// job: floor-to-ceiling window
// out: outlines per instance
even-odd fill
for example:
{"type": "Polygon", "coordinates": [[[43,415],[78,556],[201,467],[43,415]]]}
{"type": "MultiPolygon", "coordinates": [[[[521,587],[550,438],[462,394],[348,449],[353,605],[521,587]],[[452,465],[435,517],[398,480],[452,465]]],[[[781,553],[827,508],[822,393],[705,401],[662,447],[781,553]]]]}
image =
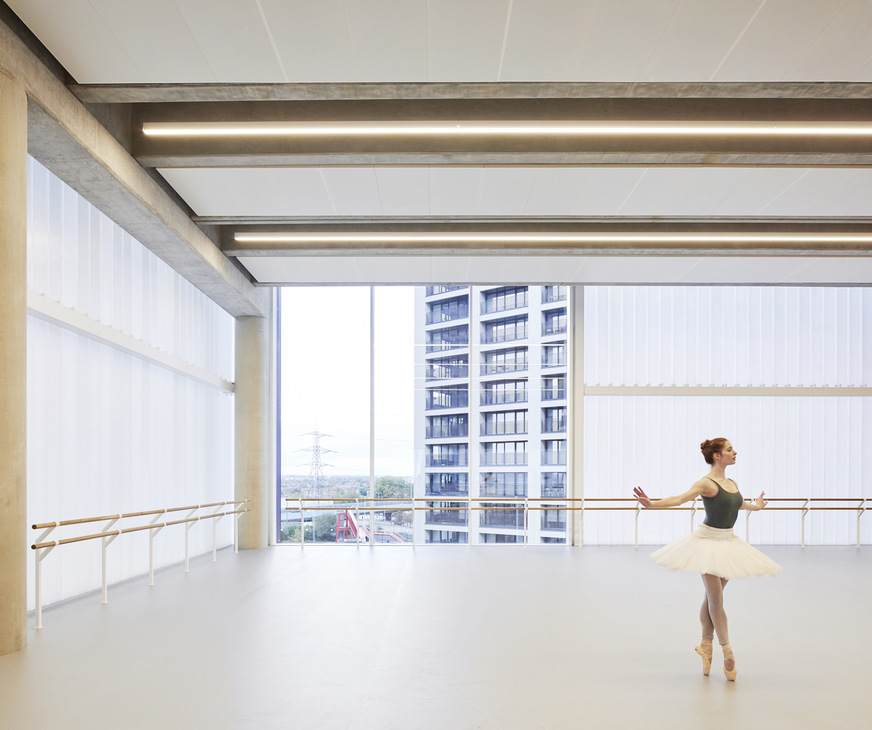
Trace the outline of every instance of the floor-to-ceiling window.
{"type": "Polygon", "coordinates": [[[445,285],[424,287],[298,288],[283,293],[283,484],[282,539],[340,542],[377,540],[392,543],[568,543],[575,509],[584,508],[580,532],[586,544],[663,543],[685,533],[702,518],[699,510],[635,513],[631,489],[639,483],[654,497],[682,492],[707,470],[698,450],[701,440],[726,435],[741,454],[732,474],[747,498],[765,491],[773,508],[736,526],[755,542],[847,544],[869,540],[872,528],[856,508],[869,491],[862,479],[864,464],[872,463],[872,360],[867,356],[872,334],[872,293],[866,288],[828,287],[488,286],[445,285]],[[779,503],[787,498],[844,500],[843,508],[803,512],[803,502],[779,503]],[[397,502],[366,503],[370,497],[397,502]]]}

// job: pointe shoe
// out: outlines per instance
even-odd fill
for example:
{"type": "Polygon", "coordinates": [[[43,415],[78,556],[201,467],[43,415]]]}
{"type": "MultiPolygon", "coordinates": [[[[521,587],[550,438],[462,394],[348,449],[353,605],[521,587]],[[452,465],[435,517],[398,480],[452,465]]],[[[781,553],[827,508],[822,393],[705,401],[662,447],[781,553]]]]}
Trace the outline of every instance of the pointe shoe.
{"type": "Polygon", "coordinates": [[[734,654],[729,644],[724,644],[722,647],[724,658],[724,673],[728,681],[736,681],[737,673],[734,654]],[[728,670],[727,666],[728,662],[732,663],[732,668],[728,670]]]}
{"type": "Polygon", "coordinates": [[[706,677],[709,675],[713,656],[712,639],[702,639],[699,646],[695,647],[695,651],[702,657],[703,663],[703,673],[706,677]]]}

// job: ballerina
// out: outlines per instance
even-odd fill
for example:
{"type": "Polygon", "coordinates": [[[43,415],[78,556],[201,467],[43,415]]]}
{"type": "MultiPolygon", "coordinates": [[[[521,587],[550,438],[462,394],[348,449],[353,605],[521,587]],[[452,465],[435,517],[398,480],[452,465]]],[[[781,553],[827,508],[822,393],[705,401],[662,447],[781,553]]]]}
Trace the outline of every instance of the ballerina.
{"type": "Polygon", "coordinates": [[[700,446],[705,462],[711,466],[710,472],[682,494],[658,500],[651,500],[639,486],[634,489],[634,496],[645,509],[664,509],[680,505],[701,496],[706,514],[703,524],[695,531],[655,551],[650,557],[658,564],[673,570],[701,574],[706,592],[699,616],[702,627],[702,640],[695,650],[702,658],[704,675],[709,676],[713,654],[713,639],[716,632],[723,653],[725,677],[733,682],[737,675],[735,658],[729,642],[727,617],[723,605],[724,588],[730,579],[779,573],[782,568],[764,554],[736,536],[732,530],[740,510],[761,511],[767,503],[762,492],[755,501],[744,500],[735,481],[725,476],[725,468],[736,463],[737,453],[725,437],[704,441],[700,446]]]}

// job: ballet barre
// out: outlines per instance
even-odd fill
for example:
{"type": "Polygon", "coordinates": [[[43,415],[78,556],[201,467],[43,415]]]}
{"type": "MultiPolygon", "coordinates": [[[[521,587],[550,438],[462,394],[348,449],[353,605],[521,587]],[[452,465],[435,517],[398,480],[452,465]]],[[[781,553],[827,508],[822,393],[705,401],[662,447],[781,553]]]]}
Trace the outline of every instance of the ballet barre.
{"type": "MultiPolygon", "coordinates": [[[[580,514],[599,511],[634,511],[634,547],[639,546],[639,518],[644,509],[634,497],[474,497],[446,494],[411,498],[312,498],[284,497],[286,505],[294,504],[300,511],[300,524],[303,525],[303,512],[320,511],[353,510],[359,522],[361,509],[373,511],[390,502],[398,510],[412,511],[412,545],[416,544],[414,515],[419,511],[460,512],[523,511],[523,537],[523,543],[527,545],[529,512],[557,510],[580,514]],[[433,503],[446,503],[434,508],[433,503]],[[459,506],[447,506],[455,502],[459,506]]],[[[861,518],[868,508],[866,498],[778,498],[768,499],[766,511],[801,511],[801,547],[806,548],[806,523],[808,515],[813,512],[849,511],[856,512],[856,546],[861,548],[861,518]],[[780,503],[793,503],[798,506],[780,506],[780,503]]],[[[691,531],[695,528],[696,516],[704,511],[701,499],[697,498],[686,506],[672,507],[669,512],[685,511],[689,513],[691,531]]],[[[749,540],[751,511],[745,511],[745,540],[749,540]]],[[[305,541],[305,531],[301,531],[301,547],[305,541]]],[[[292,506],[285,506],[286,511],[292,506]]]]}
{"type": "Polygon", "coordinates": [[[251,500],[226,501],[161,509],[116,514],[33,524],[32,530],[44,530],[30,547],[34,550],[35,580],[35,605],[36,619],[34,628],[42,629],[42,584],[41,563],[56,547],[96,539],[102,539],[102,604],[108,604],[108,589],[107,548],[118,536],[149,530],[149,585],[154,586],[154,538],[163,528],[180,524],[185,524],[185,572],[189,572],[189,531],[197,521],[212,520],[212,561],[217,561],[217,523],[224,516],[234,516],[234,551],[238,553],[238,519],[249,509],[245,508],[221,511],[221,507],[243,505],[251,500]],[[45,540],[55,529],[75,525],[82,525],[96,522],[105,522],[100,532],[54,540],[45,540]],[[151,521],[146,524],[112,530],[119,521],[141,517],[152,517],[151,521]],[[182,519],[158,522],[161,516],[179,512],[188,512],[182,519]],[[215,509],[211,513],[197,515],[198,510],[215,509]]]}

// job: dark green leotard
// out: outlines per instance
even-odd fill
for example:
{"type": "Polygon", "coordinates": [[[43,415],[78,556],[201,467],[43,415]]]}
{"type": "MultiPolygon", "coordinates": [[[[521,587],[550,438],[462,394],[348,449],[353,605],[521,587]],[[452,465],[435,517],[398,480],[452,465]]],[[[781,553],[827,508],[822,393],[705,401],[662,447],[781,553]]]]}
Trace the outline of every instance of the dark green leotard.
{"type": "Polygon", "coordinates": [[[718,487],[718,493],[713,497],[702,496],[706,516],[703,523],[714,528],[724,529],[733,527],[737,519],[739,511],[744,501],[741,495],[738,491],[734,493],[726,491],[712,479],[718,487]]]}

